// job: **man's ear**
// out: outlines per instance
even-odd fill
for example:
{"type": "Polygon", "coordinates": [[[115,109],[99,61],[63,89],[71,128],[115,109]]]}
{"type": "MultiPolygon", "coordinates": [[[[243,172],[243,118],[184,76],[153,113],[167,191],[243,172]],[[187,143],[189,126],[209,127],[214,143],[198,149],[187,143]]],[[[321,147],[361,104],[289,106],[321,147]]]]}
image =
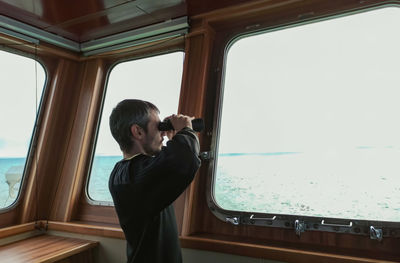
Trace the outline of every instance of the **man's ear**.
{"type": "Polygon", "coordinates": [[[144,136],[144,132],[143,130],[139,125],[135,124],[131,126],[130,131],[131,129],[131,133],[133,137],[134,138],[139,140],[144,136]]]}

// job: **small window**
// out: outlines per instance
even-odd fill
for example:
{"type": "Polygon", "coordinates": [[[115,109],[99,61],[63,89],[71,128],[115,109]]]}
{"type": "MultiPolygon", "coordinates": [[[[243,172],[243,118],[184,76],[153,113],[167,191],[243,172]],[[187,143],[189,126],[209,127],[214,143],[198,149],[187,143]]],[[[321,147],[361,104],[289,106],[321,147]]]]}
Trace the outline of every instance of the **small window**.
{"type": "Polygon", "coordinates": [[[227,53],[223,103],[221,113],[218,151],[212,198],[219,209],[248,213],[249,219],[263,216],[256,213],[270,214],[270,220],[275,215],[288,215],[349,220],[400,221],[400,56],[400,37],[397,32],[400,26],[400,9],[393,7],[381,9],[255,35],[243,37],[233,43],[227,53]]]}
{"type": "Polygon", "coordinates": [[[181,84],[184,52],[175,52],[167,54],[121,63],[114,67],[110,74],[98,135],[97,142],[88,185],[88,195],[91,200],[107,204],[113,201],[108,189],[108,178],[116,162],[122,159],[122,153],[117,143],[112,136],[109,127],[109,117],[113,108],[121,101],[125,99],[140,99],[152,102],[160,109],[160,119],[177,112],[181,84]]]}
{"type": "Polygon", "coordinates": [[[0,134],[0,208],[6,208],[13,204],[18,198],[28,154],[36,119],[45,80],[45,72],[43,68],[39,63],[32,59],[7,52],[0,51],[0,109],[0,121],[1,125],[0,134]]]}

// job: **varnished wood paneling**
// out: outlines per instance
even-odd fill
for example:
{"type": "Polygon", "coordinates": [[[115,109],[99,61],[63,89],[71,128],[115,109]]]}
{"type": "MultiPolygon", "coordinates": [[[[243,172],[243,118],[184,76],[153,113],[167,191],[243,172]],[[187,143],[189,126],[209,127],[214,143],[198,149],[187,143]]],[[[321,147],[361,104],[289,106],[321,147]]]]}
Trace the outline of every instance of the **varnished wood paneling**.
{"type": "Polygon", "coordinates": [[[188,14],[191,16],[199,15],[200,14],[210,12],[214,10],[222,9],[233,5],[237,5],[242,3],[249,2],[246,0],[218,0],[220,1],[206,0],[201,1],[193,0],[189,0],[187,4],[188,6],[188,14]]]}
{"type": "Polygon", "coordinates": [[[92,205],[87,203],[86,198],[87,197],[83,196],[81,198],[81,203],[80,203],[78,212],[74,220],[93,222],[119,225],[119,221],[115,211],[115,208],[112,206],[108,206],[92,205]]]}
{"type": "Polygon", "coordinates": [[[2,227],[6,227],[14,225],[15,223],[19,221],[19,214],[20,210],[18,205],[13,207],[12,207],[6,211],[3,212],[0,216],[1,220],[0,221],[0,228],[2,227]]]}
{"type": "MultiPolygon", "coordinates": [[[[203,117],[205,109],[204,109],[208,78],[209,65],[214,37],[214,32],[209,28],[207,28],[199,34],[190,35],[186,40],[186,44],[185,53],[186,53],[182,83],[182,87],[179,105],[179,112],[190,116],[203,117]]],[[[196,196],[197,191],[193,187],[197,184],[198,178],[198,174],[191,185],[177,201],[180,206],[180,209],[176,209],[178,226],[182,235],[186,235],[191,232],[189,223],[193,217],[198,216],[197,211],[193,206],[193,200],[196,196]],[[185,209],[182,209],[182,204],[185,209]]],[[[211,135],[210,126],[206,125],[205,130],[199,134],[201,144],[206,137],[211,135]]],[[[207,148],[201,147],[201,150],[207,150],[207,148]]]]}
{"type": "Polygon", "coordinates": [[[64,163],[68,148],[68,140],[71,135],[71,131],[73,127],[74,115],[77,106],[80,84],[82,73],[79,63],[74,61],[60,59],[55,68],[48,69],[51,77],[48,82],[48,91],[45,106],[45,110],[42,117],[39,137],[36,152],[37,156],[34,158],[28,179],[24,201],[22,207],[21,223],[29,222],[36,219],[48,218],[49,214],[49,208],[52,206],[60,179],[60,172],[64,163]]]}
{"type": "Polygon", "coordinates": [[[0,231],[0,238],[3,238],[31,231],[35,230],[36,226],[37,223],[33,222],[9,227],[1,228],[0,231]]]}
{"type": "Polygon", "coordinates": [[[40,223],[46,226],[48,230],[51,230],[67,232],[78,233],[88,235],[116,238],[121,239],[125,238],[122,230],[119,225],[113,226],[108,226],[103,224],[101,225],[97,225],[86,223],[78,222],[80,223],[75,223],[71,222],[67,223],[52,221],[43,221],[40,223]]]}
{"type": "Polygon", "coordinates": [[[60,176],[54,201],[49,219],[63,221],[63,222],[71,220],[74,209],[76,209],[78,202],[78,198],[84,188],[86,178],[84,175],[87,170],[88,158],[91,157],[87,155],[91,146],[91,140],[86,138],[93,133],[95,124],[97,120],[96,115],[91,114],[98,105],[101,98],[101,92],[105,78],[102,61],[98,60],[91,60],[81,63],[80,69],[83,73],[81,79],[77,79],[77,84],[80,88],[77,100],[77,108],[70,112],[74,118],[66,152],[62,166],[59,170],[60,176]]]}
{"type": "Polygon", "coordinates": [[[392,263],[399,262],[394,258],[390,260],[374,259],[363,256],[349,256],[337,253],[338,254],[332,253],[320,252],[309,250],[274,246],[260,245],[243,242],[238,242],[226,241],[219,239],[213,239],[201,237],[181,237],[181,245],[188,248],[193,248],[211,251],[221,252],[231,254],[261,258],[286,262],[291,263],[310,263],[314,262],[323,263],[392,263]]]}

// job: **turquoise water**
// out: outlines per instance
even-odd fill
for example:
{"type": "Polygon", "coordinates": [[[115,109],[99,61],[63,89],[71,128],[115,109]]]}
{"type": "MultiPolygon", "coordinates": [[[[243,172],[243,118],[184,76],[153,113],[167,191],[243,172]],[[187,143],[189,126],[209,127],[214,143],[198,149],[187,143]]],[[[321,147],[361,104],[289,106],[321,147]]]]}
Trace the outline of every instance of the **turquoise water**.
{"type": "MultiPolygon", "coordinates": [[[[344,152],[339,156],[332,154],[290,152],[270,153],[256,153],[244,154],[240,153],[222,154],[218,155],[218,164],[214,190],[215,199],[218,205],[228,210],[327,217],[361,219],[389,221],[400,221],[400,167],[397,162],[400,158],[400,151],[395,149],[361,148],[344,152]]],[[[115,163],[121,160],[122,156],[97,156],[94,160],[89,187],[89,195],[92,199],[102,201],[112,201],[108,188],[108,178],[115,163]]],[[[5,206],[10,205],[13,201],[8,195],[8,186],[5,180],[4,173],[12,166],[24,164],[24,158],[14,158],[12,159],[0,159],[0,205],[5,206]]]]}
{"type": "Polygon", "coordinates": [[[89,181],[88,194],[90,199],[102,201],[112,202],[112,198],[109,192],[108,187],[108,179],[111,172],[115,164],[122,159],[122,156],[96,156],[93,161],[93,163],[89,181]]]}

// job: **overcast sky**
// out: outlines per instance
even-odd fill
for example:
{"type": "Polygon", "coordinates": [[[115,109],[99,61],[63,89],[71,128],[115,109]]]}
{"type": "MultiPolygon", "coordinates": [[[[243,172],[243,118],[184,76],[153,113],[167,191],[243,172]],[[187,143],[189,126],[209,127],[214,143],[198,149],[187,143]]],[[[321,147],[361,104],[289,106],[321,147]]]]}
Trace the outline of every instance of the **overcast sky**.
{"type": "Polygon", "coordinates": [[[45,78],[45,73],[43,67],[32,59],[2,51],[0,51],[0,128],[0,157],[26,157],[33,129],[36,113],[36,103],[40,104],[40,98],[44,84],[45,78]],[[38,91],[38,98],[36,101],[36,82],[38,91]],[[37,74],[35,74],[35,67],[37,70],[37,74]]]}
{"type": "Polygon", "coordinates": [[[228,52],[220,145],[220,153],[245,152],[283,152],[287,151],[302,152],[332,148],[336,149],[364,147],[400,147],[399,101],[400,95],[400,37],[399,33],[400,19],[399,8],[386,8],[374,11],[306,25],[241,39],[234,43],[228,52]]]}
{"type": "MultiPolygon", "coordinates": [[[[399,33],[400,13],[398,8],[392,7],[263,34],[238,40],[228,52],[220,147],[220,153],[246,152],[302,151],[324,147],[398,147],[400,143],[400,124],[398,120],[400,91],[399,87],[400,79],[400,38],[399,33]]],[[[177,111],[184,55],[181,51],[172,54],[118,64],[110,75],[102,121],[96,155],[120,155],[120,151],[110,134],[108,126],[108,117],[113,107],[121,100],[127,98],[137,98],[151,101],[161,109],[161,118],[177,111]]],[[[35,93],[36,81],[40,92],[46,75],[39,64],[35,76],[35,63],[30,59],[0,51],[1,92],[0,101],[0,157],[26,156],[34,122],[36,99],[35,93]]]]}
{"type": "Polygon", "coordinates": [[[96,147],[96,155],[122,155],[118,145],[112,137],[110,132],[108,120],[112,110],[119,102],[125,99],[139,99],[149,101],[156,105],[160,111],[160,119],[173,114],[177,113],[182,75],[184,56],[184,52],[175,52],[169,54],[132,61],[118,64],[111,72],[105,101],[99,133],[98,143],[96,147]]]}

